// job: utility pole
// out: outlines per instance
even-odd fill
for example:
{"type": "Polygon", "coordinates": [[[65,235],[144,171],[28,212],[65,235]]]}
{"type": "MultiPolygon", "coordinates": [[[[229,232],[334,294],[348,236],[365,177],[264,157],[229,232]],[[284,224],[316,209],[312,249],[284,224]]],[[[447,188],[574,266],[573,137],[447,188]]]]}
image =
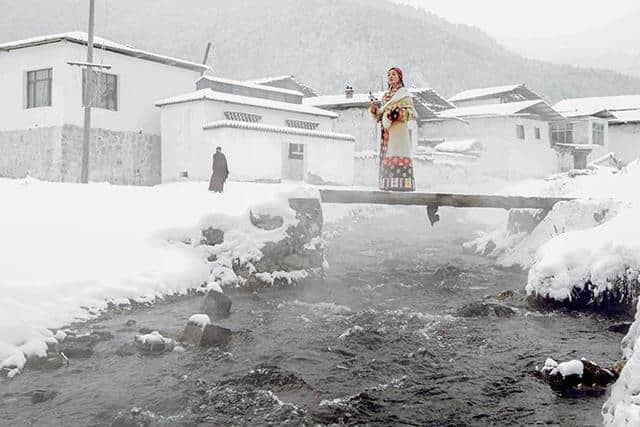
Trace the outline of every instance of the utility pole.
{"type": "MultiPolygon", "coordinates": [[[[93,96],[92,86],[93,80],[93,70],[91,66],[87,66],[85,75],[86,81],[84,82],[85,87],[84,126],[82,156],[81,183],[88,183],[89,171],[89,158],[91,123],[91,104],[93,96]]],[[[90,0],[89,19],[87,54],[87,64],[93,64],[93,48],[95,24],[95,0],[90,0]]]]}

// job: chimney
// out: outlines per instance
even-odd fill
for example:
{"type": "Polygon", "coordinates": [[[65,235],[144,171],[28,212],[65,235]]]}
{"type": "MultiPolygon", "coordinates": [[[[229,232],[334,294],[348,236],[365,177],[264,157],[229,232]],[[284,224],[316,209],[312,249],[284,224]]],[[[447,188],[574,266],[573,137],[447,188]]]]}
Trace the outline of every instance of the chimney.
{"type": "Polygon", "coordinates": [[[345,95],[347,99],[349,99],[353,98],[354,91],[352,87],[352,86],[347,84],[345,88],[345,95]]]}

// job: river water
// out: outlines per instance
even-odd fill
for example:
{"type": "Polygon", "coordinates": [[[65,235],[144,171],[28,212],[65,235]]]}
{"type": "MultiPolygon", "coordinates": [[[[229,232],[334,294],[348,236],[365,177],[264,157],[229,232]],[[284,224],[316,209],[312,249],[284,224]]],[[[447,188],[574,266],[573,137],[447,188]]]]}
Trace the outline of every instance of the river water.
{"type": "Polygon", "coordinates": [[[109,331],[114,338],[98,343],[91,358],[71,360],[69,365],[58,369],[27,369],[12,380],[0,379],[0,422],[4,425],[294,425],[339,424],[463,426],[468,425],[601,425],[600,407],[607,397],[572,399],[557,396],[530,373],[548,357],[565,360],[584,356],[608,366],[618,358],[621,335],[606,331],[613,321],[595,316],[558,312],[541,314],[527,307],[522,294],[527,274],[494,267],[490,260],[462,253],[461,244],[477,226],[461,220],[455,211],[445,211],[441,222],[430,229],[422,209],[406,208],[382,215],[326,227],[331,237],[326,254],[330,267],[324,281],[293,289],[233,295],[232,316],[216,322],[235,331],[231,342],[222,348],[196,349],[151,356],[128,350],[138,329],[145,327],[159,330],[167,336],[178,338],[188,318],[198,311],[203,296],[189,296],[123,312],[113,312],[80,328],[109,331]],[[460,307],[509,288],[517,294],[503,302],[517,311],[511,318],[455,316],[460,307]],[[32,404],[31,393],[38,388],[55,392],[54,399],[32,404]]]}

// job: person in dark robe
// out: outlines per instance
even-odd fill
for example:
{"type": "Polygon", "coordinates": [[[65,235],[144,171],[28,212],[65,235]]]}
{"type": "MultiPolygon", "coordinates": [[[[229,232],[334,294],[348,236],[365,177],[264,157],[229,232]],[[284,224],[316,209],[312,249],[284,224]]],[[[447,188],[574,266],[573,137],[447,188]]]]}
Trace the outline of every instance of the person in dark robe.
{"type": "Polygon", "coordinates": [[[226,158],[222,151],[221,147],[217,147],[216,152],[213,156],[212,171],[212,175],[210,181],[209,187],[209,191],[221,193],[223,192],[225,182],[228,178],[229,172],[226,158]]]}

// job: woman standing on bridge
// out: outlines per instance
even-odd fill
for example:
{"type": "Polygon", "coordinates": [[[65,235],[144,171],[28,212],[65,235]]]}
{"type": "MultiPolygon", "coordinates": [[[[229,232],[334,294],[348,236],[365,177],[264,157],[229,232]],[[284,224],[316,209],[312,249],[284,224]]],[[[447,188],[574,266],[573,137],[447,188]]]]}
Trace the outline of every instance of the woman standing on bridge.
{"type": "Polygon", "coordinates": [[[384,94],[381,108],[377,104],[375,98],[371,99],[370,110],[375,120],[382,123],[380,157],[379,188],[388,191],[415,191],[415,184],[413,166],[411,156],[411,142],[407,123],[415,118],[417,114],[414,108],[411,93],[404,87],[402,70],[394,66],[388,72],[388,91],[384,94]]]}

